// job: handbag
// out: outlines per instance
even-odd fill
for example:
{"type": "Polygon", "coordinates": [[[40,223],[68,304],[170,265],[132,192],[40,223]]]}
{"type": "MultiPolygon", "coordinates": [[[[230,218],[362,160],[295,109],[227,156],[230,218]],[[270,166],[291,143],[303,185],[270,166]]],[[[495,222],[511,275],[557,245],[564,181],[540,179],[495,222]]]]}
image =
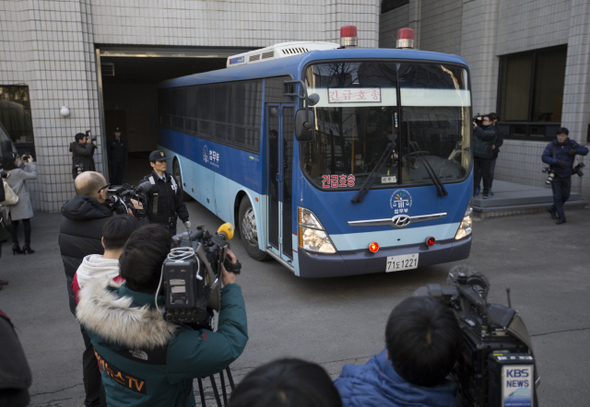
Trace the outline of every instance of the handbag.
{"type": "Polygon", "coordinates": [[[2,179],[5,195],[5,200],[1,202],[0,201],[0,205],[9,206],[11,206],[17,204],[19,200],[18,196],[7,183],[4,179],[2,179]]]}

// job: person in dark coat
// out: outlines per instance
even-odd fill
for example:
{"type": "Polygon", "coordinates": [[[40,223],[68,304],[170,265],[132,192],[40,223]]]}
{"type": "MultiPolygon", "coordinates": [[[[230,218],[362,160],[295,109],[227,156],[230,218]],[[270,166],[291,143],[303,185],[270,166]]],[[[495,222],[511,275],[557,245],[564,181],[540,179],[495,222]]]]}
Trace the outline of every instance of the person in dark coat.
{"type": "Polygon", "coordinates": [[[74,180],[80,172],[87,171],[95,171],[95,165],[93,156],[96,146],[92,141],[92,139],[82,132],[75,135],[75,142],[71,143],[69,150],[72,154],[72,173],[74,180]]]}
{"type": "Polygon", "coordinates": [[[30,401],[28,390],[32,382],[32,374],[23,349],[13,325],[7,315],[0,309],[0,406],[20,407],[29,405],[30,401]]]}
{"type": "Polygon", "coordinates": [[[12,248],[13,254],[31,254],[35,252],[31,247],[31,224],[30,220],[34,215],[31,201],[26,182],[28,180],[33,180],[37,179],[36,163],[34,163],[31,156],[23,155],[21,158],[22,163],[19,167],[18,162],[19,159],[17,154],[10,152],[3,155],[3,168],[6,172],[6,176],[5,180],[12,190],[18,195],[19,199],[17,203],[8,207],[11,220],[11,235],[13,244],[12,248]],[[20,220],[22,220],[24,231],[24,244],[21,250],[18,239],[18,228],[20,220]]]}
{"type": "MultiPolygon", "coordinates": [[[[108,185],[102,174],[92,171],[85,171],[75,179],[75,187],[77,195],[66,202],[61,208],[62,218],[60,224],[59,243],[66,279],[70,310],[75,316],[76,304],[76,298],[72,288],[74,276],[85,256],[93,254],[103,254],[104,250],[101,241],[104,224],[113,216],[113,211],[105,204],[108,196],[108,185]]],[[[90,339],[81,325],[81,332],[86,346],[83,356],[83,377],[86,395],[85,400],[85,406],[107,406],[101,382],[101,377],[98,365],[90,339]]],[[[142,209],[141,203],[133,202],[137,209],[142,209]]]]}
{"type": "Polygon", "coordinates": [[[125,139],[121,137],[121,131],[120,127],[114,127],[114,137],[109,140],[107,146],[107,151],[110,176],[110,183],[114,185],[123,185],[123,176],[128,157],[127,144],[125,139]]]}
{"type": "MultiPolygon", "coordinates": [[[[66,277],[66,283],[71,311],[75,316],[76,299],[72,289],[72,284],[75,273],[85,256],[93,254],[103,254],[103,247],[101,243],[103,226],[113,213],[105,203],[108,193],[107,182],[101,174],[93,171],[84,171],[75,180],[75,187],[77,195],[66,202],[61,209],[62,217],[60,225],[59,244],[66,277]]],[[[101,376],[98,365],[90,339],[81,325],[81,331],[86,347],[83,353],[83,378],[86,396],[84,401],[86,406],[106,406],[106,401],[102,387],[101,376]]]]}
{"type": "Polygon", "coordinates": [[[496,136],[496,130],[489,115],[483,115],[481,124],[473,122],[474,133],[473,142],[474,164],[474,196],[479,188],[480,181],[483,177],[483,193],[482,198],[487,200],[491,184],[491,176],[490,172],[493,159],[493,151],[492,146],[496,136]]]}
{"type": "Polygon", "coordinates": [[[164,152],[160,150],[155,150],[149,155],[150,164],[153,169],[152,173],[144,177],[140,183],[140,185],[148,183],[151,184],[148,193],[148,199],[147,216],[150,222],[160,224],[168,228],[172,235],[176,235],[176,229],[177,219],[179,216],[186,228],[190,228],[189,214],[183,199],[183,192],[177,181],[173,176],[166,172],[167,168],[166,157],[164,152]]]}
{"type": "Polygon", "coordinates": [[[571,177],[573,173],[573,166],[576,155],[587,155],[589,151],[588,148],[579,144],[573,140],[569,139],[569,130],[566,128],[559,128],[557,138],[547,145],[542,155],[542,161],[550,166],[555,175],[551,183],[553,195],[553,205],[548,210],[552,218],[557,220],[555,224],[561,224],[566,223],[566,219],[564,211],[564,204],[569,198],[571,190],[571,177]]]}

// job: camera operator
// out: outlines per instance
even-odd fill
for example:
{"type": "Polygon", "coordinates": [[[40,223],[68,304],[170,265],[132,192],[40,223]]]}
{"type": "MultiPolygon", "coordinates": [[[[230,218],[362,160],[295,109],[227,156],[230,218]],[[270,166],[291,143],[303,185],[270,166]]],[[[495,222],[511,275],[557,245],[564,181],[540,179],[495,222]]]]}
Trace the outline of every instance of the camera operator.
{"type": "MultiPolygon", "coordinates": [[[[68,200],[61,208],[62,218],[60,223],[59,244],[65,273],[71,313],[75,314],[76,304],[76,298],[72,289],[72,284],[75,273],[85,257],[92,254],[103,254],[103,247],[101,241],[103,228],[108,219],[113,215],[112,211],[105,203],[108,193],[108,185],[105,179],[100,173],[92,171],[84,171],[74,181],[76,196],[68,200]]],[[[85,400],[85,406],[106,406],[105,401],[100,399],[101,382],[96,358],[89,339],[82,326],[81,330],[86,346],[83,356],[83,376],[86,395],[85,400]]],[[[142,208],[141,204],[135,201],[136,208],[142,208]]]]}
{"type": "Polygon", "coordinates": [[[340,376],[334,383],[341,396],[344,407],[357,406],[361,407],[408,406],[456,406],[456,385],[447,378],[460,356],[462,333],[458,323],[452,311],[434,297],[419,296],[406,299],[393,309],[387,322],[385,336],[387,348],[363,365],[345,365],[340,376]]]}
{"type": "Polygon", "coordinates": [[[496,135],[496,130],[492,123],[491,115],[484,115],[481,122],[473,121],[474,135],[474,143],[473,147],[474,157],[474,196],[483,177],[483,191],[482,198],[487,200],[491,184],[491,168],[494,157],[493,152],[493,146],[496,135]]]}
{"type": "Polygon", "coordinates": [[[93,143],[93,139],[86,134],[82,133],[75,134],[75,141],[70,144],[69,152],[72,152],[72,173],[74,180],[80,172],[88,171],[95,171],[95,165],[93,157],[94,152],[97,146],[93,143]]]}
{"type": "Polygon", "coordinates": [[[556,224],[561,224],[566,223],[566,219],[564,211],[564,203],[569,199],[571,188],[571,176],[573,173],[573,166],[576,154],[584,156],[589,152],[588,148],[579,144],[573,140],[569,139],[569,130],[566,128],[559,128],[557,138],[547,145],[542,155],[542,162],[550,165],[550,169],[555,175],[551,182],[553,197],[553,205],[547,209],[553,219],[557,219],[556,224]]]}
{"type": "MultiPolygon", "coordinates": [[[[222,268],[221,308],[216,332],[206,329],[195,329],[185,324],[178,324],[166,321],[159,308],[166,302],[159,290],[163,263],[172,248],[172,240],[168,230],[160,225],[147,225],[136,230],[127,241],[120,259],[120,275],[127,281],[122,285],[97,281],[87,285],[79,292],[78,319],[90,336],[100,363],[107,399],[109,405],[150,406],[172,406],[195,405],[192,390],[192,378],[203,377],[219,372],[240,356],[247,342],[247,325],[245,307],[240,286],[236,284],[236,275],[222,268]]],[[[228,249],[228,254],[233,264],[238,261],[228,249]]]]}
{"type": "Polygon", "coordinates": [[[189,214],[183,199],[183,192],[175,178],[170,174],[166,172],[167,168],[167,158],[164,152],[160,150],[155,150],[150,153],[149,158],[150,164],[153,169],[152,173],[143,178],[140,185],[152,184],[147,193],[148,197],[147,214],[150,223],[156,223],[168,228],[172,236],[176,234],[176,229],[177,219],[179,216],[186,228],[190,228],[189,214]]]}

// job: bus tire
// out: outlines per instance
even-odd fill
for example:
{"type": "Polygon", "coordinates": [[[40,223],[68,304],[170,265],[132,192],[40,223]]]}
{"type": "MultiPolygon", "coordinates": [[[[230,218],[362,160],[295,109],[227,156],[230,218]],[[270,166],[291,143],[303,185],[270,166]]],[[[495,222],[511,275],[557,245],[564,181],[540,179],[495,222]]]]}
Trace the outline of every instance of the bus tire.
{"type": "Polygon", "coordinates": [[[175,159],[173,166],[173,174],[183,194],[183,200],[186,202],[191,201],[194,199],[189,194],[184,191],[183,184],[182,176],[179,164],[177,160],[175,159]]]}
{"type": "Polygon", "coordinates": [[[249,256],[258,261],[264,261],[270,259],[269,255],[259,249],[257,227],[257,223],[254,210],[250,201],[246,196],[240,201],[238,220],[239,218],[239,223],[240,237],[245,248],[249,256]]]}

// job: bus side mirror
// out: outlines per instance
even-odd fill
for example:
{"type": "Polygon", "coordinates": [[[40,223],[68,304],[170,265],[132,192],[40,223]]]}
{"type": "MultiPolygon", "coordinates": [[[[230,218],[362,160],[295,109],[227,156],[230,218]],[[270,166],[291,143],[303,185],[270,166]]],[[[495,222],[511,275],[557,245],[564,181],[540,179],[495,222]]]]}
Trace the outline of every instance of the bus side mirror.
{"type": "Polygon", "coordinates": [[[295,124],[295,132],[296,140],[300,142],[309,142],[313,141],[314,137],[314,123],[315,123],[313,110],[307,108],[303,108],[296,111],[295,124]]]}

